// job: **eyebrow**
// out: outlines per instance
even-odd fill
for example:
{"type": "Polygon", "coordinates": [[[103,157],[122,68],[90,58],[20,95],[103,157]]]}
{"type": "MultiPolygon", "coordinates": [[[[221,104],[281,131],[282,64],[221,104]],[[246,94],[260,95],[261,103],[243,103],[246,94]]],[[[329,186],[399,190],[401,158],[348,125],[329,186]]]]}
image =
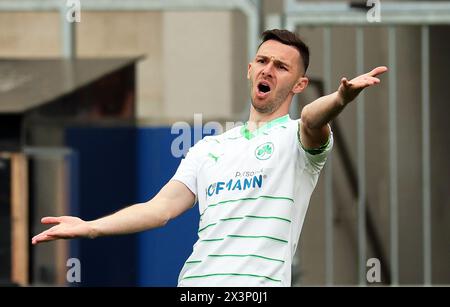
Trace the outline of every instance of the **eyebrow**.
{"type": "MultiPolygon", "coordinates": [[[[278,65],[281,64],[287,67],[288,68],[292,67],[291,66],[285,62],[278,59],[274,59],[274,63],[278,65]]],[[[257,55],[256,58],[260,58],[266,60],[273,57],[269,57],[264,55],[257,55]]]]}

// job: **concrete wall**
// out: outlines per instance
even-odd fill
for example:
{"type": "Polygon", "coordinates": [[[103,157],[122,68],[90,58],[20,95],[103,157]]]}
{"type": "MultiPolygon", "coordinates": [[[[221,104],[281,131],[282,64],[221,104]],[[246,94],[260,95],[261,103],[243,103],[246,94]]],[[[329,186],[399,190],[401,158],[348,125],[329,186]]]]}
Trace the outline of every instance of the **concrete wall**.
{"type": "Polygon", "coordinates": [[[141,56],[145,57],[139,63],[137,77],[137,113],[140,118],[153,114],[162,109],[163,101],[163,88],[164,81],[162,77],[163,68],[162,63],[163,52],[162,45],[162,14],[158,12],[82,12],[82,19],[77,28],[77,54],[81,57],[118,57],[141,56]]]}
{"type": "Polygon", "coordinates": [[[24,58],[31,57],[35,58],[40,57],[55,57],[61,55],[60,32],[59,25],[60,19],[59,14],[55,12],[0,12],[0,57],[11,57],[24,58]]]}
{"type": "Polygon", "coordinates": [[[242,110],[245,102],[246,51],[245,29],[243,16],[228,12],[169,12],[164,14],[163,21],[163,55],[164,102],[163,113],[176,118],[192,119],[193,113],[202,113],[206,118],[217,117],[232,118],[234,114],[242,110]]]}
{"type": "MultiPolygon", "coordinates": [[[[76,35],[76,52],[79,57],[123,57],[144,56],[138,66],[138,86],[137,112],[139,119],[145,121],[164,118],[192,120],[194,112],[201,113],[206,117],[232,118],[247,107],[247,87],[246,82],[247,56],[246,19],[240,11],[229,11],[207,12],[202,11],[182,12],[99,12],[81,11],[81,22],[77,24],[76,35]]],[[[18,13],[0,12],[0,57],[58,57],[62,55],[61,46],[60,18],[57,12],[22,12],[18,13]]]]}

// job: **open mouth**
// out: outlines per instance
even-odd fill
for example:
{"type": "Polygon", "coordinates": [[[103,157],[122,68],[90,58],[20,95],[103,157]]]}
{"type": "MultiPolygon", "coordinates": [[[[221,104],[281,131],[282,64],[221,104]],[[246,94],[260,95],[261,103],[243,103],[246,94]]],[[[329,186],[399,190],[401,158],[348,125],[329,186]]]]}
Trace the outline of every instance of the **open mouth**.
{"type": "Polygon", "coordinates": [[[262,81],[264,82],[260,82],[257,86],[258,90],[258,94],[263,95],[268,94],[271,90],[270,84],[266,82],[262,81]]]}

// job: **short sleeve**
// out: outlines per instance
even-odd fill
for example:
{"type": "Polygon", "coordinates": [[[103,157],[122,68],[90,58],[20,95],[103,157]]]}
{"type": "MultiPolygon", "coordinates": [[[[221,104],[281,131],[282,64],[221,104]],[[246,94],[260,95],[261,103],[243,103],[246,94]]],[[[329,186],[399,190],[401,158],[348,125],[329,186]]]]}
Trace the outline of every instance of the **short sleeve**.
{"type": "Polygon", "coordinates": [[[203,157],[204,157],[203,153],[206,145],[203,139],[196,144],[190,148],[185,158],[181,162],[175,174],[172,178],[172,180],[176,180],[181,182],[186,185],[197,198],[198,191],[197,186],[198,172],[202,163],[203,157]]]}
{"type": "MultiPolygon", "coordinates": [[[[302,157],[305,159],[305,165],[308,170],[312,173],[319,173],[324,166],[328,156],[333,146],[333,133],[329,124],[330,130],[330,134],[328,139],[326,143],[319,148],[310,150],[306,150],[303,146],[301,142],[300,135],[299,131],[297,131],[298,139],[298,148],[302,157]]],[[[301,125],[301,120],[299,120],[299,121],[301,125]]]]}

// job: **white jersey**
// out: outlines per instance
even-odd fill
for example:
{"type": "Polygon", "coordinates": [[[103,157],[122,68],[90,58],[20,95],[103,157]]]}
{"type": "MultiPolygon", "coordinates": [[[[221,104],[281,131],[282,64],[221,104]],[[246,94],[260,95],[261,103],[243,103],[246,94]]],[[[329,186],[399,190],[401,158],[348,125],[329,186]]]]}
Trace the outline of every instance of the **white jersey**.
{"type": "Polygon", "coordinates": [[[288,114],[266,124],[252,133],[244,126],[234,128],[220,135],[206,137],[191,148],[172,179],[183,183],[198,197],[200,216],[198,239],[179,276],[178,286],[291,286],[291,267],[310,198],[333,142],[332,135],[319,154],[310,154],[303,149],[298,138],[298,121],[290,119],[288,114]]]}

